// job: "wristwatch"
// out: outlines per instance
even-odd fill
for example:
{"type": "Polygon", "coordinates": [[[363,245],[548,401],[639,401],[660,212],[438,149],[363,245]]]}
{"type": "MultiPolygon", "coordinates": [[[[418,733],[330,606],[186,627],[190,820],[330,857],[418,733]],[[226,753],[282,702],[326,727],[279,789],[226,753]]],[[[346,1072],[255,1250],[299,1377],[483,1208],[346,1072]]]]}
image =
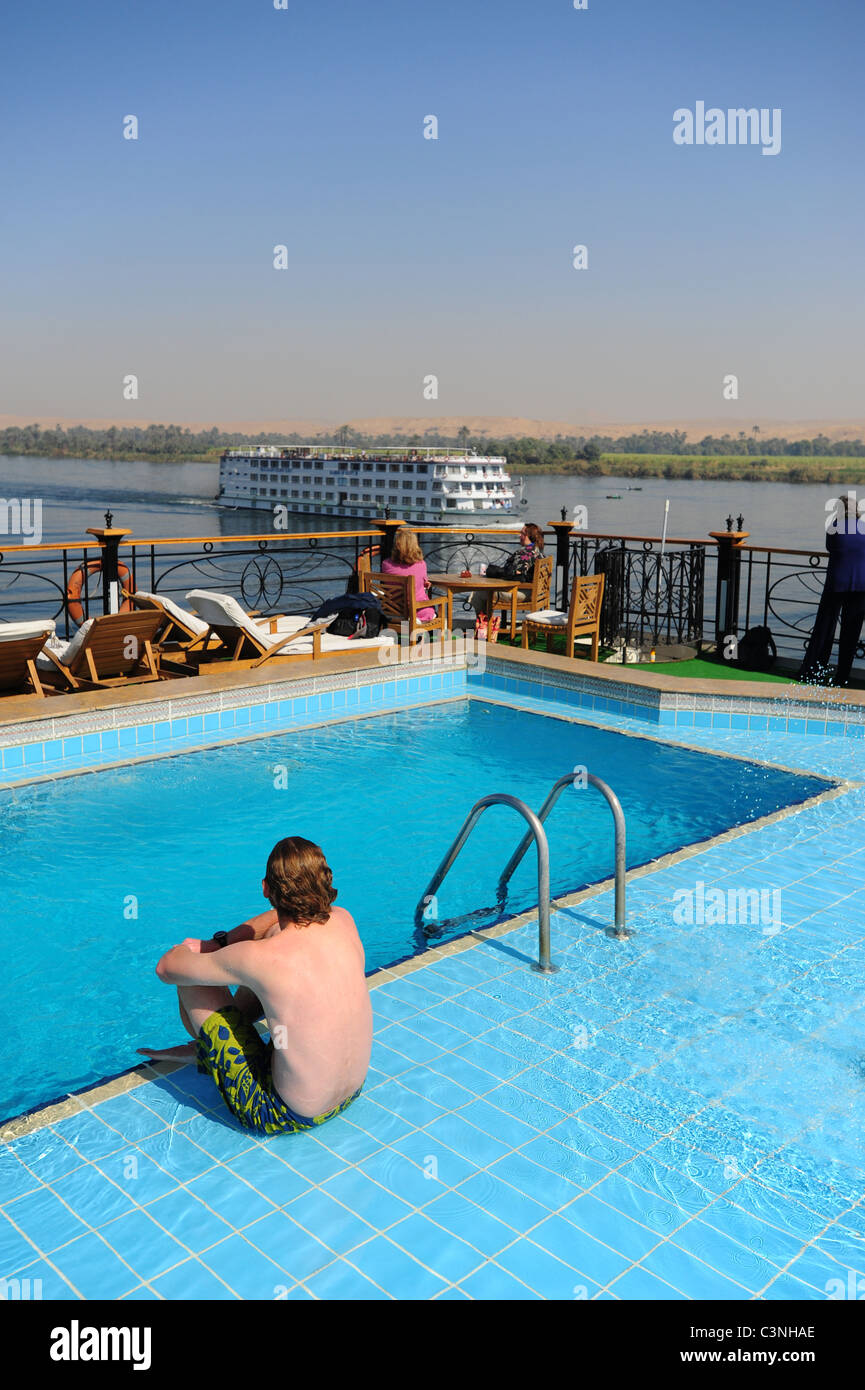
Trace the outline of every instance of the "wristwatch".
{"type": "Polygon", "coordinates": [[[222,948],[226,946],[228,942],[228,934],[225,930],[214,932],[212,940],[217,943],[218,947],[222,948]]]}

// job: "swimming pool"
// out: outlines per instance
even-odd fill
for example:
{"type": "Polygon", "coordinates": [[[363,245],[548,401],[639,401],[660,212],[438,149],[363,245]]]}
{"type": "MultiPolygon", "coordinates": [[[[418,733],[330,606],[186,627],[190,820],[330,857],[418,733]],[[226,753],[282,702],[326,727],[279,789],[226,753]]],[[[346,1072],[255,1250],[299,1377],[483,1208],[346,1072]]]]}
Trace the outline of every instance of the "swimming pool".
{"type": "MultiPolygon", "coordinates": [[[[366,947],[368,969],[402,958],[414,951],[414,905],[475,799],[492,791],[509,791],[537,808],[558,775],[582,764],[608,781],[620,797],[628,822],[629,868],[825,791],[823,780],[477,701],[466,701],[313,728],[80,777],[8,789],[0,794],[1,943],[13,1009],[6,1040],[7,1063],[0,1088],[0,1118],[22,1112],[136,1064],[135,1047],[181,1041],[173,991],[158,983],[152,971],[159,954],[186,935],[207,936],[262,909],[260,883],[268,850],[283,834],[302,834],[321,843],[333,868],[340,902],[355,914],[366,947]]],[[[568,792],[549,821],[553,893],[560,895],[608,876],[612,866],[612,823],[602,798],[568,792]]],[[[498,872],[524,829],[514,813],[496,807],[485,815],[443,889],[442,915],[454,919],[494,902],[498,872]]],[[[533,855],[528,855],[512,881],[508,912],[519,912],[535,902],[533,855]]]]}

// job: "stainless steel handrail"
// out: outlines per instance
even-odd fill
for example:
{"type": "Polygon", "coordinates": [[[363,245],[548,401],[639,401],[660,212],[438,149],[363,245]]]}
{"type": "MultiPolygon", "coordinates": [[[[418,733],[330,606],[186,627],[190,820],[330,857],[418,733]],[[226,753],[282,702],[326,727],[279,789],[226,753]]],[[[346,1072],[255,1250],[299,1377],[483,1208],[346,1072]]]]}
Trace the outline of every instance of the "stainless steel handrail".
{"type": "MultiPolygon", "coordinates": [[[[613,813],[615,832],[615,918],[614,933],[617,939],[626,939],[635,934],[626,925],[626,827],[624,814],[619,800],[608,784],[594,774],[585,772],[586,782],[601,791],[613,813]]],[[[532,834],[526,833],[503,871],[499,881],[498,891],[500,902],[505,897],[508,882],[531,844],[532,834]]],[[[565,788],[570,785],[576,785],[577,774],[570,772],[557,780],[537,814],[538,821],[543,825],[565,788]]]]}
{"type": "Polygon", "coordinates": [[[558,968],[551,963],[550,946],[550,883],[548,842],[541,820],[524,802],[509,794],[491,794],[481,799],[474,805],[457,836],[430,882],[416,910],[415,921],[417,927],[424,926],[424,912],[430,900],[436,893],[483,812],[492,805],[506,805],[518,811],[530,826],[522,843],[527,847],[534,838],[537,847],[538,869],[538,899],[539,935],[538,962],[532,967],[541,973],[554,973],[558,968]]]}

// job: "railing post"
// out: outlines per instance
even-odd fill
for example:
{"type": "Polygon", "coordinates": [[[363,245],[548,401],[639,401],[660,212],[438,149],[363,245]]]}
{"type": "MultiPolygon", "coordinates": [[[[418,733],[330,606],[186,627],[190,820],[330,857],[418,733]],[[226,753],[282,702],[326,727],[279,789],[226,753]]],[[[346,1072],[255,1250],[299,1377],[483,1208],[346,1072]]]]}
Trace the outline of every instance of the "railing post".
{"type": "Polygon", "coordinates": [[[396,531],[405,524],[402,520],[387,519],[375,524],[381,533],[380,556],[381,560],[389,559],[392,553],[393,541],[396,531]]]}
{"type": "Polygon", "coordinates": [[[121,602],[118,563],[118,547],[122,538],[131,535],[131,530],[127,528],[102,527],[104,528],[87,528],[87,533],[95,536],[101,548],[102,582],[103,614],[119,612],[121,602]]]}
{"type": "Polygon", "coordinates": [[[716,659],[728,660],[725,651],[725,638],[738,635],[738,626],[741,562],[741,548],[750,532],[728,530],[724,532],[710,532],[718,547],[715,610],[715,627],[716,659]]]}
{"type": "Polygon", "coordinates": [[[571,522],[563,519],[558,522],[554,521],[549,523],[556,535],[556,553],[555,564],[559,577],[558,595],[559,609],[568,610],[570,598],[569,579],[570,551],[570,539],[574,528],[571,522]]]}

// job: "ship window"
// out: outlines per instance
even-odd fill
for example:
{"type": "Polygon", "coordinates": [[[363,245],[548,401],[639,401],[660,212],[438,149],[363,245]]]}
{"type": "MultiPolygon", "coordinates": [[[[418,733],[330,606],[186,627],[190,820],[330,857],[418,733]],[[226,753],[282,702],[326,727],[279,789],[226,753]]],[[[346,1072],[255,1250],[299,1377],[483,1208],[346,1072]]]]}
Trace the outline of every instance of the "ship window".
{"type": "Polygon", "coordinates": [[[417,469],[418,474],[426,474],[428,471],[428,466],[425,464],[418,464],[417,469]]]}
{"type": "Polygon", "coordinates": [[[361,500],[365,502],[369,502],[372,500],[370,494],[363,494],[361,500]]]}
{"type": "Polygon", "coordinates": [[[301,481],[305,484],[311,483],[312,479],[310,475],[303,475],[301,481]]]}
{"type": "Polygon", "coordinates": [[[409,463],[404,465],[404,472],[409,473],[414,473],[414,465],[409,463]]]}
{"type": "Polygon", "coordinates": [[[309,490],[303,490],[301,494],[302,498],[309,498],[310,494],[309,490]]]}
{"type": "Polygon", "coordinates": [[[275,488],[271,488],[270,491],[270,496],[275,498],[278,494],[278,490],[275,488]]]}
{"type": "Polygon", "coordinates": [[[386,473],[387,469],[387,465],[381,463],[376,465],[376,472],[381,473],[386,473]]]}
{"type": "Polygon", "coordinates": [[[372,472],[374,467],[372,463],[368,462],[363,462],[363,472],[372,472]]]}
{"type": "Polygon", "coordinates": [[[389,471],[396,474],[400,473],[402,469],[402,464],[389,464],[389,471]]]}
{"type": "Polygon", "coordinates": [[[253,481],[257,482],[258,480],[258,474],[250,474],[250,480],[253,481]]]}
{"type": "Polygon", "coordinates": [[[322,500],[322,496],[320,492],[315,492],[313,495],[314,500],[318,500],[318,501],[322,500]]]}
{"type": "Polygon", "coordinates": [[[413,503],[413,497],[404,497],[401,504],[405,507],[411,507],[413,503]]]}
{"type": "Polygon", "coordinates": [[[399,501],[398,495],[390,495],[388,499],[388,503],[398,505],[399,501]]]}

